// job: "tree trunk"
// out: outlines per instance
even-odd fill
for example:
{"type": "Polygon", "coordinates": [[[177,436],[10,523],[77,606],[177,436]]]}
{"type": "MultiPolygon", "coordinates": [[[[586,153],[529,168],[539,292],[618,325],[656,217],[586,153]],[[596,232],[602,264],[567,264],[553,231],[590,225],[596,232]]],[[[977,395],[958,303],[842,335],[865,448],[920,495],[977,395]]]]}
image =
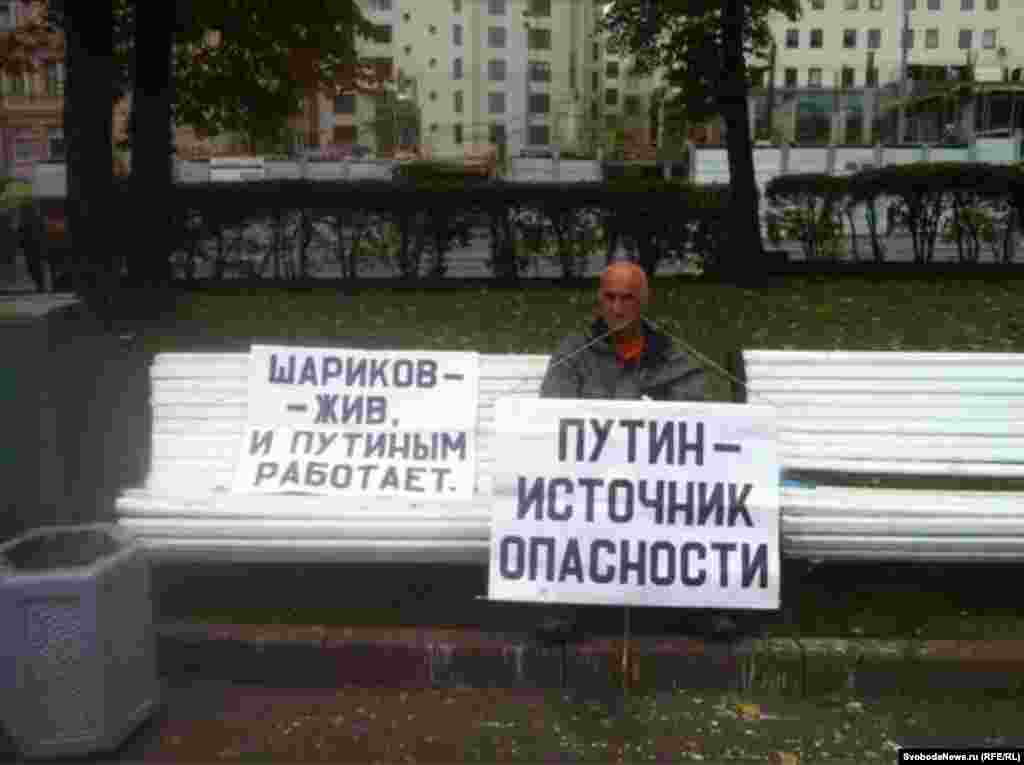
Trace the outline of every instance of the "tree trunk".
{"type": "Polygon", "coordinates": [[[748,94],[743,46],[743,31],[746,13],[745,0],[723,0],[723,77],[719,104],[727,129],[726,139],[730,176],[730,225],[725,233],[723,250],[719,253],[720,267],[724,275],[734,279],[754,276],[764,268],[764,262],[759,213],[759,197],[755,180],[752,143],[750,132],[748,94]]]}
{"type": "Polygon", "coordinates": [[[65,12],[65,63],[67,74],[67,88],[64,103],[64,128],[67,139],[67,182],[66,219],[72,247],[72,288],[79,294],[101,299],[95,304],[105,319],[117,285],[119,259],[115,256],[116,236],[110,235],[116,228],[113,224],[113,149],[112,144],[113,114],[110,94],[113,82],[113,7],[68,3],[65,12]]]}
{"type": "Polygon", "coordinates": [[[137,0],[135,4],[136,22],[134,54],[135,58],[135,73],[132,100],[132,197],[136,207],[134,215],[136,236],[133,252],[138,271],[151,283],[168,284],[171,276],[169,243],[172,239],[171,220],[173,181],[172,165],[174,148],[172,120],[173,90],[173,49],[176,19],[175,2],[156,3],[137,0]]]}

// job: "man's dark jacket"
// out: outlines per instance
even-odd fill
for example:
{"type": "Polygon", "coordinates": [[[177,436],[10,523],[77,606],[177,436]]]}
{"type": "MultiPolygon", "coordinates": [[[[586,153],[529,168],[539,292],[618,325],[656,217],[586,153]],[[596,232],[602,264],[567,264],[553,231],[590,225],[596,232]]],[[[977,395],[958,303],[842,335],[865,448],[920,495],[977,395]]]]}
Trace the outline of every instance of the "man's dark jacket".
{"type": "Polygon", "coordinates": [[[589,333],[576,333],[566,338],[558,347],[549,362],[539,393],[542,398],[621,399],[639,399],[645,395],[654,400],[704,400],[704,372],[686,353],[673,350],[671,340],[644,320],[642,324],[645,340],[643,353],[637,360],[622,366],[616,356],[614,341],[610,334],[576,354],[582,347],[607,331],[608,327],[603,318],[592,322],[589,333]]]}

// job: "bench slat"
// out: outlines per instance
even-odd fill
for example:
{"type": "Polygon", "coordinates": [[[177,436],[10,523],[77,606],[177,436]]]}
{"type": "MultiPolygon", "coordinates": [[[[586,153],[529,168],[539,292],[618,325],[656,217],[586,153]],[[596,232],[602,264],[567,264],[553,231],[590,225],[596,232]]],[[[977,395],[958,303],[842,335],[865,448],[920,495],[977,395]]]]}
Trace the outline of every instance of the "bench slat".
{"type": "Polygon", "coordinates": [[[1024,396],[1024,380],[990,378],[985,380],[910,379],[886,380],[883,387],[877,379],[871,380],[818,379],[810,380],[791,378],[787,380],[779,378],[773,381],[762,379],[753,384],[748,383],[748,392],[770,399],[779,393],[816,395],[839,394],[880,393],[886,397],[908,394],[918,394],[924,396],[950,395],[960,397],[1003,396],[1024,396]]]}
{"type": "Polygon", "coordinates": [[[842,411],[848,408],[864,409],[873,405],[883,409],[925,411],[935,408],[953,410],[962,404],[974,412],[1008,413],[1020,408],[1023,394],[1016,396],[1006,395],[976,396],[965,399],[953,392],[931,394],[919,393],[894,395],[882,390],[874,392],[846,393],[767,392],[762,392],[757,386],[750,390],[748,397],[749,403],[765,404],[783,408],[806,406],[825,408],[831,407],[836,416],[841,416],[842,411]]]}
{"type": "Polygon", "coordinates": [[[290,519],[266,518],[254,520],[227,518],[163,518],[126,518],[123,522],[131,531],[148,537],[205,538],[216,536],[257,539],[274,538],[305,539],[376,539],[386,544],[395,541],[410,543],[417,540],[444,539],[452,540],[489,539],[490,520],[458,521],[450,519],[413,521],[408,518],[390,522],[382,519],[362,520],[315,519],[305,518],[290,519]]]}
{"type": "Polygon", "coordinates": [[[1004,365],[1010,367],[1020,367],[1024,361],[1018,353],[944,352],[896,352],[888,351],[788,350],[744,349],[743,356],[748,368],[758,365],[817,365],[824,364],[836,366],[860,366],[864,365],[897,367],[901,366],[944,365],[952,366],[959,365],[970,367],[978,365],[1004,365]]]}
{"type": "Polygon", "coordinates": [[[1009,380],[1024,381],[1024,361],[1017,359],[1016,364],[985,364],[980,361],[969,365],[943,364],[888,364],[842,365],[815,363],[805,364],[753,363],[745,366],[749,376],[765,381],[798,379],[810,381],[855,380],[883,380],[887,383],[900,380],[936,380],[974,382],[988,380],[1009,380]]]}
{"type": "Polygon", "coordinates": [[[402,563],[486,564],[489,556],[489,542],[466,540],[418,540],[404,544],[397,540],[390,541],[386,546],[373,539],[316,540],[312,539],[270,539],[220,538],[164,539],[135,535],[150,559],[156,562],[166,561],[255,563],[336,562],[393,564],[402,563]]]}
{"type": "Polygon", "coordinates": [[[779,459],[786,470],[814,473],[819,472],[846,473],[861,475],[900,476],[919,476],[923,477],[946,476],[988,478],[1024,478],[1024,468],[1019,464],[1008,464],[992,462],[982,462],[966,463],[946,461],[925,462],[917,460],[837,459],[824,459],[814,453],[804,453],[782,452],[779,459]]]}

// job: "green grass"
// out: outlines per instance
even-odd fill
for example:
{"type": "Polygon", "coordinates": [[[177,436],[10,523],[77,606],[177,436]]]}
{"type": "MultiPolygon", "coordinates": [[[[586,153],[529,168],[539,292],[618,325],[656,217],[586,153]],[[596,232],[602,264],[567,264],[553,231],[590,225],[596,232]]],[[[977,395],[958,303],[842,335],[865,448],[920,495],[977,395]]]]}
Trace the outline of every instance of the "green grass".
{"type": "Polygon", "coordinates": [[[769,695],[702,694],[691,691],[643,696],[629,700],[623,714],[610,714],[604,704],[567,699],[552,692],[541,715],[510,707],[491,724],[478,726],[467,745],[467,760],[482,762],[622,762],[706,761],[768,762],[773,752],[798,754],[800,762],[894,762],[899,744],[918,745],[946,741],[980,747],[989,738],[1016,736],[1019,731],[1019,705],[1015,700],[912,699],[888,698],[870,701],[834,697],[804,701],[769,695]],[[760,718],[744,716],[760,712],[760,718]]]}

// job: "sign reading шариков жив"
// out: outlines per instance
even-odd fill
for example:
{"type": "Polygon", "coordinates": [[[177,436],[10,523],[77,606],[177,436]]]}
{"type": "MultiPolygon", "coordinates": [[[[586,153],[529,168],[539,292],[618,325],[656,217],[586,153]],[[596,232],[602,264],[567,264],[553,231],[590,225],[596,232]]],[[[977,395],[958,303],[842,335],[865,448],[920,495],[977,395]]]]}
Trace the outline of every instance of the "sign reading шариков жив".
{"type": "Polygon", "coordinates": [[[495,497],[490,554],[489,598],[499,600],[587,604],[774,609],[779,607],[779,564],[778,467],[776,414],[772,407],[713,403],[500,399],[496,403],[495,497]]]}
{"type": "Polygon", "coordinates": [[[423,499],[470,499],[474,491],[476,459],[475,446],[479,367],[477,354],[456,352],[325,349],[255,345],[251,347],[247,422],[233,488],[238,493],[300,493],[405,497],[423,499]]]}

